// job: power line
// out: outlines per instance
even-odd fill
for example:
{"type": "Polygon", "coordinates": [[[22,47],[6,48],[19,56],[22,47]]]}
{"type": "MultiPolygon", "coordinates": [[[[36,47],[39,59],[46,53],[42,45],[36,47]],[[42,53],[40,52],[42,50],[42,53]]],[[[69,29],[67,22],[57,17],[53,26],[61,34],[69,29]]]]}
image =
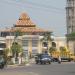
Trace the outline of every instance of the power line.
{"type": "MultiPolygon", "coordinates": [[[[52,9],[63,11],[65,9],[58,8],[50,5],[40,4],[27,1],[22,0],[17,2],[27,3],[31,5],[35,5],[35,6],[47,8],[52,9]]],[[[16,1],[17,0],[15,0],[15,1],[16,1]]]]}
{"type": "MultiPolygon", "coordinates": [[[[45,12],[51,12],[63,14],[63,12],[60,12],[56,11],[58,9],[60,8],[58,8],[56,9],[55,7],[56,10],[51,10],[50,7],[46,6],[45,8],[44,5],[40,5],[39,3],[39,5],[34,3],[29,3],[31,2],[24,4],[26,3],[21,2],[17,1],[19,2],[14,1],[10,1],[2,0],[2,2],[6,4],[10,4],[15,5],[20,7],[21,5],[23,7],[24,6],[28,8],[36,9],[37,10],[38,9],[42,11],[43,10],[45,12]],[[37,7],[33,7],[33,5],[35,6],[37,7]],[[15,4],[15,2],[16,2],[16,3],[15,4]]],[[[53,9],[53,8],[52,7],[52,9],[53,9]]]]}
{"type": "Polygon", "coordinates": [[[24,4],[25,3],[30,5],[39,7],[47,9],[50,9],[58,11],[62,11],[63,13],[64,9],[58,8],[50,5],[46,5],[41,3],[41,4],[28,1],[24,1],[24,0],[17,1],[15,0],[16,2],[20,2],[24,4]]]}

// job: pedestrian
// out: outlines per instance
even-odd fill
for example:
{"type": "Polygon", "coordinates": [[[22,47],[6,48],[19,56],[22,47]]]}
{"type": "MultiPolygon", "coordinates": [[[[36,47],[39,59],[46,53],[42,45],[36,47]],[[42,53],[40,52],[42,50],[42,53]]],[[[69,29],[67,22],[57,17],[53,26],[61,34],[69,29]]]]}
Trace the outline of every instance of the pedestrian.
{"type": "Polygon", "coordinates": [[[61,63],[61,58],[62,57],[58,56],[58,63],[61,63]]]}

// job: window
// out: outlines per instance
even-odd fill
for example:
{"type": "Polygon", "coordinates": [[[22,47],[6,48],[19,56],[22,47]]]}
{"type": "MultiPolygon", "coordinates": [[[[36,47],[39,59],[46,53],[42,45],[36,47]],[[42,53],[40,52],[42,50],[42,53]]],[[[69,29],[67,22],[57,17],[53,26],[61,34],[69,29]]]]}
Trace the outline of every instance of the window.
{"type": "Polygon", "coordinates": [[[28,50],[23,50],[23,56],[29,55],[28,54],[28,50]]]}
{"type": "Polygon", "coordinates": [[[6,44],[4,43],[0,43],[0,48],[6,48],[6,44]]]}
{"type": "Polygon", "coordinates": [[[37,53],[37,49],[32,49],[32,55],[36,55],[37,53]]]}
{"type": "Polygon", "coordinates": [[[38,41],[36,40],[32,40],[32,47],[37,47],[38,45],[38,41]]]}
{"type": "Polygon", "coordinates": [[[22,43],[22,45],[27,47],[28,45],[28,40],[23,40],[22,43]]]}
{"type": "Polygon", "coordinates": [[[43,46],[46,47],[48,46],[47,42],[43,42],[43,46]]]}

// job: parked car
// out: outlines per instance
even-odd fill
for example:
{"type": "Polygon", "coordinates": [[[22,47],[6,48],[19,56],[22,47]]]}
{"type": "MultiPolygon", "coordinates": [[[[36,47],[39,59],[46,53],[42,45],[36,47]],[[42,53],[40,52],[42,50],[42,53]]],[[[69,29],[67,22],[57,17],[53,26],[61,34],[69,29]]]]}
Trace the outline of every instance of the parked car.
{"type": "Polygon", "coordinates": [[[5,60],[4,60],[3,56],[0,56],[0,69],[3,69],[5,64],[5,60]]]}
{"type": "Polygon", "coordinates": [[[69,61],[67,62],[73,61],[73,59],[69,57],[61,57],[61,61],[63,62],[64,61],[69,61]]]}
{"type": "Polygon", "coordinates": [[[48,54],[39,54],[35,56],[35,60],[36,64],[40,64],[38,63],[43,64],[47,64],[45,63],[51,64],[52,59],[51,58],[48,54]]]}

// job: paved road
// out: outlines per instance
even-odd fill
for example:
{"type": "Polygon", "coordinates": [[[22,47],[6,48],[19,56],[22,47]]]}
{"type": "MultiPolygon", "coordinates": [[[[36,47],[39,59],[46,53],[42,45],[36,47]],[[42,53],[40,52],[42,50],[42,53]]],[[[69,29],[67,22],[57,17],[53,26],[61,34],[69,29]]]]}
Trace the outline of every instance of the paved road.
{"type": "Polygon", "coordinates": [[[75,75],[75,63],[73,62],[70,63],[66,62],[61,64],[56,63],[52,63],[51,65],[46,64],[48,65],[42,65],[38,64],[40,65],[32,64],[31,64],[27,66],[23,66],[17,67],[19,66],[15,67],[8,67],[2,70],[0,70],[0,75],[75,75]]]}

